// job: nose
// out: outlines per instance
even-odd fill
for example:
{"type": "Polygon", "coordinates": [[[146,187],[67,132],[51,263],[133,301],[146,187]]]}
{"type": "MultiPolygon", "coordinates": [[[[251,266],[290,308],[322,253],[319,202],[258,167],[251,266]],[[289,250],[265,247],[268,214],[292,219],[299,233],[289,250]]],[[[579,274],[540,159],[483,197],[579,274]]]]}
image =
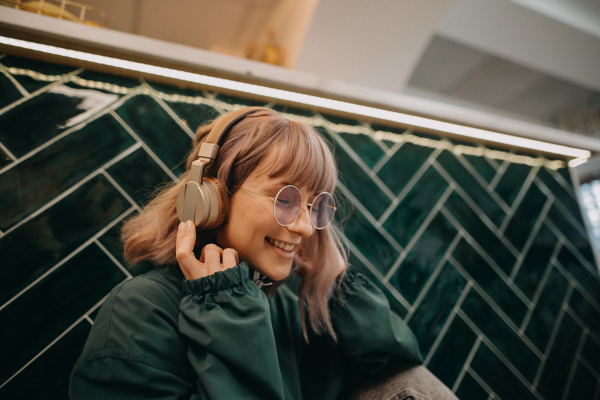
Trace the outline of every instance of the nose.
{"type": "Polygon", "coordinates": [[[299,233],[302,237],[309,238],[313,234],[315,229],[311,223],[310,218],[310,214],[309,209],[307,205],[303,204],[297,217],[291,224],[287,225],[287,229],[293,232],[299,233]]]}

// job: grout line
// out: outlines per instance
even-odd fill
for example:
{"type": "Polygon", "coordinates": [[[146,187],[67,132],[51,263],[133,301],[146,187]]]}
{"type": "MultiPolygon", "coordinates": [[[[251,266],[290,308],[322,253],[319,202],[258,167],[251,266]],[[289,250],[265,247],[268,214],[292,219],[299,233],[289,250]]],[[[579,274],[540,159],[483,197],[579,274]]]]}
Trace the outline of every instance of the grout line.
{"type": "Polygon", "coordinates": [[[497,170],[496,174],[488,186],[489,190],[495,190],[496,185],[497,185],[508,167],[510,163],[508,160],[504,160],[497,170]]]}
{"type": "Polygon", "coordinates": [[[23,97],[28,97],[30,94],[16,79],[9,71],[8,67],[2,64],[0,64],[0,73],[1,73],[6,76],[9,81],[11,81],[15,87],[23,97]]]}
{"type": "Polygon", "coordinates": [[[352,148],[345,141],[337,132],[333,130],[328,126],[324,127],[327,130],[340,146],[360,168],[365,172],[386,196],[392,201],[396,198],[395,194],[391,191],[385,183],[381,180],[352,148]]]}
{"type": "Polygon", "coordinates": [[[529,299],[521,290],[498,265],[484,249],[479,244],[462,226],[454,217],[447,208],[443,207],[441,211],[442,213],[456,229],[462,232],[465,239],[482,258],[488,263],[491,268],[498,276],[501,280],[505,282],[508,288],[512,290],[517,297],[520,298],[527,307],[531,307],[531,302],[529,299]]]}
{"type": "Polygon", "coordinates": [[[539,172],[539,167],[533,167],[530,171],[514,201],[510,209],[500,227],[500,231],[504,233],[504,232],[510,223],[514,214],[518,209],[532,184],[535,176],[537,176],[538,170],[539,172]]]}
{"type": "Polygon", "coordinates": [[[377,268],[356,248],[352,242],[346,239],[346,242],[350,249],[359,259],[381,282],[400,303],[408,310],[410,309],[411,305],[390,283],[385,281],[383,277],[377,268]]]}
{"type": "Polygon", "coordinates": [[[150,156],[167,174],[173,181],[177,181],[179,179],[148,146],[121,118],[112,108],[109,112],[126,131],[139,143],[150,156]]]}
{"type": "Polygon", "coordinates": [[[592,331],[590,331],[588,326],[577,314],[575,310],[570,307],[570,305],[567,305],[566,312],[568,315],[574,319],[576,323],[580,326],[582,330],[587,330],[588,337],[591,337],[594,342],[599,346],[600,346],[600,337],[596,332],[592,331]]]}
{"type": "Polygon", "coordinates": [[[589,295],[587,291],[565,268],[558,260],[555,266],[564,277],[571,282],[582,296],[596,311],[600,313],[600,307],[594,298],[589,295]]]}
{"type": "Polygon", "coordinates": [[[540,298],[544,290],[548,280],[552,272],[557,259],[556,258],[558,253],[562,247],[562,240],[559,240],[556,245],[546,267],[532,300],[532,305],[527,312],[523,320],[519,329],[519,334],[524,335],[529,323],[532,316],[538,304],[540,298]]]}
{"type": "Polygon", "coordinates": [[[568,185],[570,184],[563,178],[563,176],[556,171],[553,171],[547,168],[545,168],[546,171],[553,176],[554,179],[566,190],[573,199],[573,200],[577,201],[577,195],[572,185],[568,185]]]}
{"type": "Polygon", "coordinates": [[[340,190],[347,199],[351,202],[354,207],[360,211],[363,215],[388,242],[400,253],[402,253],[403,249],[402,247],[387,231],[362,204],[341,182],[338,182],[336,188],[340,190]]]}
{"type": "Polygon", "coordinates": [[[130,205],[134,207],[138,212],[141,212],[141,208],[130,196],[110,175],[104,168],[102,168],[99,173],[100,174],[107,178],[112,185],[129,201],[130,205]]]}
{"type": "Polygon", "coordinates": [[[102,243],[96,239],[94,242],[116,265],[126,276],[129,280],[133,277],[129,271],[118,261],[112,253],[111,254],[102,243]]]}
{"type": "Polygon", "coordinates": [[[393,276],[411,250],[421,238],[421,237],[432,221],[439,213],[441,208],[453,190],[451,184],[445,191],[422,223],[419,228],[413,235],[411,239],[395,262],[390,268],[386,274],[385,279],[388,280],[393,276]]]}
{"type": "Polygon", "coordinates": [[[467,282],[460,296],[449,315],[437,336],[424,361],[424,365],[427,366],[433,357],[439,346],[445,337],[445,336],[456,316],[464,300],[470,291],[472,287],[471,282],[467,282]]]}
{"type": "Polygon", "coordinates": [[[48,270],[28,285],[18,293],[6,302],[0,307],[0,312],[23,294],[39,282],[63,265],[105,233],[127,216],[135,209],[131,207],[122,213],[107,225],[83,243],[48,270]]]}
{"type": "Polygon", "coordinates": [[[496,346],[477,326],[463,311],[459,309],[458,314],[465,323],[470,326],[473,331],[477,333],[482,340],[486,345],[515,376],[517,379],[537,397],[543,400],[537,392],[536,388],[529,382],[504,354],[501,350],[496,347],[496,346]]]}
{"type": "Polygon", "coordinates": [[[491,232],[495,234],[505,247],[516,257],[517,259],[520,253],[514,246],[495,225],[489,218],[464,190],[438,162],[434,162],[434,167],[449,183],[453,183],[457,186],[455,188],[457,193],[488,228],[491,232]]]}
{"type": "MultiPolygon", "coordinates": [[[[396,142],[392,147],[388,149],[385,153],[372,169],[373,172],[377,174],[383,167],[397,152],[404,144],[404,142],[396,142]]],[[[377,143],[382,141],[378,140],[372,139],[377,143]]]]}
{"type": "MultiPolygon", "coordinates": [[[[424,298],[427,294],[430,288],[434,283],[437,277],[440,273],[446,263],[448,263],[448,258],[454,250],[460,240],[461,236],[458,232],[457,234],[446,251],[444,255],[440,260],[434,269],[432,273],[421,290],[418,296],[415,300],[409,312],[405,318],[405,322],[409,323],[408,322],[412,317],[412,316],[424,298]]],[[[387,276],[386,274],[386,279],[390,279],[387,276]]]]}
{"type": "Polygon", "coordinates": [[[92,309],[93,310],[103,303],[107,296],[106,294],[101,301],[97,303],[89,310],[84,315],[80,317],[49,344],[36,355],[0,386],[0,389],[6,385],[20,373],[41,356],[49,349],[67,334],[80,323],[87,318],[88,320],[89,318],[88,316],[92,309]]]}
{"type": "MultiPolygon", "coordinates": [[[[92,179],[101,174],[104,168],[107,168],[120,161],[132,153],[140,147],[138,144],[136,144],[127,149],[110,160],[96,170],[92,172],[75,184],[61,193],[56,197],[36,210],[36,211],[30,214],[3,233],[7,234],[17,229],[21,226],[35,218],[77,190],[92,179]]],[[[139,208],[137,204],[133,203],[139,208]]]]}
{"type": "Polygon", "coordinates": [[[470,368],[470,365],[481,344],[482,340],[481,336],[478,336],[466,359],[464,364],[451,390],[455,393],[458,389],[464,378],[464,376],[470,368]]]}
{"type": "Polygon", "coordinates": [[[152,99],[158,103],[164,110],[182,129],[193,141],[195,139],[195,135],[192,131],[181,119],[165,102],[153,87],[150,86],[146,81],[142,79],[143,84],[152,99]]]}
{"type": "Polygon", "coordinates": [[[597,371],[595,369],[587,360],[585,357],[581,356],[579,359],[580,363],[599,381],[598,383],[600,386],[600,373],[597,371]]]}
{"type": "Polygon", "coordinates": [[[455,157],[459,162],[472,176],[481,187],[489,194],[505,213],[509,213],[510,209],[509,205],[497,194],[495,190],[489,190],[487,181],[483,178],[479,172],[466,160],[462,154],[458,155],[455,155],[455,157]]]}
{"type": "Polygon", "coordinates": [[[585,328],[582,332],[576,352],[574,357],[563,393],[562,400],[566,400],[568,396],[577,368],[577,365],[581,355],[582,350],[586,340],[588,329],[589,328],[585,328]]]}
{"type": "Polygon", "coordinates": [[[506,314],[502,309],[489,295],[464,269],[451,255],[448,260],[464,278],[468,280],[476,291],[486,302],[510,329],[523,341],[536,356],[543,360],[543,353],[525,336],[519,335],[519,328],[506,314]]]}
{"type": "Polygon", "coordinates": [[[544,204],[543,208],[534,225],[522,249],[517,261],[513,267],[509,277],[512,281],[515,279],[530,248],[534,241],[543,223],[552,204],[554,198],[553,196],[548,198],[544,204]]]}
{"type": "Polygon", "coordinates": [[[34,92],[0,109],[0,115],[18,106],[34,97],[38,95],[46,92],[52,89],[53,87],[63,85],[61,84],[67,83],[75,76],[79,74],[85,70],[81,68],[64,75],[59,79],[50,83],[34,92]]]}
{"type": "Polygon", "coordinates": [[[93,320],[89,317],[90,316],[86,314],[84,317],[84,319],[88,321],[91,325],[95,325],[94,324],[93,320]]]}
{"type": "MultiPolygon", "coordinates": [[[[588,238],[588,234],[586,229],[584,225],[582,225],[566,206],[560,201],[557,197],[555,200],[555,204],[557,208],[561,213],[573,226],[584,238],[588,238]]],[[[543,192],[547,194],[552,194],[552,192],[543,182],[540,178],[536,177],[535,182],[539,189],[543,192]]],[[[576,201],[579,206],[578,210],[580,211],[580,205],[579,201],[576,201]]]]}
{"type": "Polygon", "coordinates": [[[599,282],[598,273],[598,272],[595,267],[590,264],[589,261],[584,258],[579,251],[572,243],[570,240],[566,239],[565,244],[565,245],[578,260],[591,274],[597,282],[598,280],[599,282]]]}
{"type": "Polygon", "coordinates": [[[491,399],[495,399],[497,398],[495,393],[487,384],[473,369],[469,367],[468,372],[473,378],[488,394],[488,399],[493,398],[491,399]]]}
{"type": "Polygon", "coordinates": [[[537,384],[538,385],[544,370],[546,361],[553,347],[566,312],[566,309],[568,304],[574,288],[573,284],[571,284],[568,289],[566,293],[559,313],[557,317],[545,350],[544,353],[544,358],[541,363],[536,374],[533,384],[533,386],[537,388],[537,384]]]}
{"type": "Polygon", "coordinates": [[[382,225],[384,223],[411,190],[415,187],[417,183],[431,166],[441,151],[440,149],[435,149],[432,153],[428,158],[415,173],[411,179],[407,183],[398,195],[394,197],[393,201],[380,217],[378,220],[382,225]]]}
{"type": "Polygon", "coordinates": [[[8,157],[14,161],[17,161],[17,157],[15,157],[12,153],[4,144],[0,142],[0,148],[8,157]]]}

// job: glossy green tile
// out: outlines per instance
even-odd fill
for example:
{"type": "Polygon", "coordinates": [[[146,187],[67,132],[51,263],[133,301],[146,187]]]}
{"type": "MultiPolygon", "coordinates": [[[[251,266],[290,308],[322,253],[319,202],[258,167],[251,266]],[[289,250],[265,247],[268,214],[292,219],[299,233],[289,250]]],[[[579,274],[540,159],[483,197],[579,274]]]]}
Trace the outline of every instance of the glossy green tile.
{"type": "Polygon", "coordinates": [[[499,226],[505,217],[505,213],[491,196],[485,187],[482,187],[480,183],[473,176],[451,153],[445,150],[438,156],[437,161],[442,167],[471,199],[487,216],[496,226],[499,226]]]}
{"type": "Polygon", "coordinates": [[[409,325],[418,339],[421,350],[423,354],[428,354],[433,344],[436,340],[459,298],[467,282],[460,274],[450,263],[446,263],[438,276],[419,305],[414,315],[409,321],[409,325]]]}
{"type": "Polygon", "coordinates": [[[431,360],[427,366],[431,372],[449,387],[453,386],[461,371],[477,338],[476,334],[460,317],[456,316],[453,320],[448,330],[444,336],[431,360]]]}
{"type": "Polygon", "coordinates": [[[496,168],[494,167],[486,157],[467,155],[462,155],[484,179],[489,183],[493,180],[497,172],[496,168]]]}
{"type": "MultiPolygon", "coordinates": [[[[10,68],[17,68],[34,71],[45,75],[54,76],[61,76],[72,72],[77,69],[74,67],[44,62],[37,60],[9,55],[0,59],[0,63],[10,68]]],[[[52,83],[44,80],[37,80],[29,76],[14,74],[14,77],[30,94],[52,83]]]]}
{"type": "Polygon", "coordinates": [[[472,361],[471,367],[477,375],[481,377],[490,388],[502,399],[534,400],[536,397],[495,354],[485,343],[481,344],[472,361]]]}
{"type": "Polygon", "coordinates": [[[557,258],[560,263],[589,293],[596,296],[596,299],[600,299],[600,281],[598,277],[598,273],[595,265],[584,265],[568,246],[563,246],[560,251],[557,258]]]}
{"type": "Polygon", "coordinates": [[[581,328],[576,323],[569,314],[565,314],[552,349],[546,361],[538,386],[538,390],[543,397],[548,398],[554,398],[562,395],[573,366],[573,360],[575,359],[582,332],[581,328]]]}
{"type": "Polygon", "coordinates": [[[29,365],[9,382],[0,389],[0,398],[15,400],[28,400],[38,398],[43,393],[43,399],[68,399],[68,390],[70,374],[83,348],[92,325],[85,320],[78,324],[29,365]]]}
{"type": "Polygon", "coordinates": [[[463,378],[456,392],[457,397],[462,400],[471,400],[485,399],[489,397],[487,392],[477,381],[470,373],[466,373],[463,378]]]}
{"type": "Polygon", "coordinates": [[[530,382],[534,381],[536,370],[541,363],[541,359],[519,337],[518,333],[514,332],[498,313],[490,306],[486,300],[473,290],[469,294],[461,306],[463,311],[476,325],[481,331],[521,373],[530,382]]]}
{"type": "Polygon", "coordinates": [[[23,94],[17,89],[12,81],[7,77],[3,74],[0,73],[0,110],[23,97],[23,94]]]}
{"type": "Polygon", "coordinates": [[[120,222],[97,239],[128,271],[133,276],[139,275],[151,271],[156,267],[149,261],[144,261],[131,265],[126,262],[123,252],[123,244],[121,240],[120,234],[123,224],[126,220],[134,215],[133,212],[131,215],[120,222]]]}
{"type": "Polygon", "coordinates": [[[400,302],[373,272],[361,262],[354,252],[350,251],[349,258],[349,264],[358,272],[362,274],[367,277],[370,281],[382,290],[388,300],[390,304],[391,309],[403,319],[409,311],[400,302]]]}
{"type": "Polygon", "coordinates": [[[507,284],[475,250],[472,246],[462,238],[453,253],[454,258],[464,269],[512,320],[518,327],[527,311],[527,307],[524,303],[507,284]]]}
{"type": "Polygon", "coordinates": [[[381,169],[378,173],[379,178],[396,194],[399,194],[405,187],[408,182],[412,179],[414,175],[431,154],[433,150],[427,147],[419,146],[409,143],[405,143],[394,154],[381,169]]]}
{"type": "Polygon", "coordinates": [[[597,391],[599,387],[599,380],[585,365],[580,362],[577,365],[570,387],[569,393],[567,399],[569,400],[592,399],[599,399],[599,392],[597,391]]]}
{"type": "Polygon", "coordinates": [[[557,270],[553,268],[551,273],[538,301],[525,331],[525,334],[537,348],[544,352],[550,338],[554,325],[562,307],[562,304],[568,288],[568,282],[557,270]]]}
{"type": "Polygon", "coordinates": [[[506,237],[518,250],[522,250],[532,230],[538,219],[548,198],[541,192],[537,186],[531,185],[524,198],[512,217],[506,228],[504,233],[506,237]]]}
{"type": "Polygon", "coordinates": [[[555,248],[558,242],[558,238],[554,234],[547,226],[546,224],[542,224],[529,248],[514,280],[515,283],[529,299],[533,299],[541,279],[546,269],[555,248]]]}
{"type": "Polygon", "coordinates": [[[340,133],[340,137],[357,153],[367,166],[373,168],[385,153],[383,151],[369,136],[362,134],[356,134],[340,133]]]}
{"type": "Polygon", "coordinates": [[[158,186],[172,181],[165,171],[153,160],[143,148],[140,148],[135,151],[114,165],[107,169],[108,174],[134,199],[138,205],[143,206],[148,202],[158,186]]]}
{"type": "Polygon", "coordinates": [[[403,261],[396,274],[391,277],[390,283],[396,287],[411,304],[412,304],[425,284],[431,274],[438,264],[457,233],[456,229],[450,224],[442,214],[437,214],[423,233],[418,241],[403,261]]]}
{"type": "Polygon", "coordinates": [[[444,204],[444,206],[476,242],[496,263],[506,274],[510,273],[517,259],[500,239],[497,232],[490,229],[490,227],[483,222],[478,214],[464,200],[458,193],[453,192],[444,204]]]}
{"type": "Polygon", "coordinates": [[[597,306],[592,305],[588,299],[584,297],[578,288],[574,289],[570,299],[569,305],[574,311],[577,316],[589,327],[592,332],[600,332],[600,310],[598,306],[600,303],[600,294],[596,293],[592,293],[591,295],[597,306]]]}
{"type": "Polygon", "coordinates": [[[370,260],[381,273],[384,276],[400,254],[373,226],[358,210],[348,217],[344,231],[345,236],[351,241],[366,258],[370,260]]]}
{"type": "Polygon", "coordinates": [[[0,215],[0,230],[6,230],[47,203],[96,170],[135,143],[131,136],[108,114],[95,120],[81,129],[59,140],[0,175],[0,209],[5,210],[0,215]]]}
{"type": "Polygon", "coordinates": [[[553,174],[558,174],[558,172],[551,172],[545,168],[541,168],[537,176],[556,198],[559,201],[563,204],[571,215],[581,222],[581,216],[580,207],[573,189],[568,190],[556,180],[553,174]]]}
{"type": "MultiPolygon", "coordinates": [[[[8,154],[1,149],[0,150],[0,168],[1,168],[11,163],[12,161],[12,159],[7,155],[8,154]]],[[[0,178],[1,180],[1,176],[0,178]]]]}
{"type": "Polygon", "coordinates": [[[4,262],[12,268],[0,268],[0,303],[9,299],[19,292],[124,212],[130,205],[105,177],[99,176],[89,181],[74,192],[37,216],[0,238],[0,252],[3,256],[4,262]]]}
{"type": "Polygon", "coordinates": [[[0,325],[12,327],[4,330],[0,333],[0,353],[4,355],[0,368],[0,381],[4,382],[34,357],[58,336],[105,296],[117,284],[126,277],[97,245],[92,244],[40,281],[0,311],[0,325]],[[35,315],[35,318],[23,318],[24,315],[35,315]]]}
{"type": "Polygon", "coordinates": [[[336,145],[334,154],[337,162],[340,180],[375,218],[379,218],[391,203],[391,201],[377,185],[373,181],[366,172],[362,169],[357,164],[344,149],[336,145]]]}
{"type": "Polygon", "coordinates": [[[132,128],[158,157],[177,175],[182,174],[185,170],[185,160],[192,147],[192,139],[188,135],[155,100],[148,96],[144,95],[139,95],[129,99],[128,101],[117,109],[119,116],[132,128]]]}
{"type": "Polygon", "coordinates": [[[595,339],[588,334],[581,355],[585,360],[591,368],[591,369],[597,373],[600,373],[600,343],[595,339]]]}
{"type": "Polygon", "coordinates": [[[47,92],[34,97],[0,115],[0,140],[16,157],[20,157],[65,130],[64,125],[71,118],[85,112],[77,107],[84,101],[78,97],[72,97],[61,94],[47,92]]]}
{"type": "Polygon", "coordinates": [[[515,163],[510,163],[506,169],[494,190],[497,192],[507,205],[511,206],[522,187],[526,182],[528,176],[531,171],[532,167],[515,163]]]}
{"type": "Polygon", "coordinates": [[[418,229],[419,229],[426,218],[430,213],[446,189],[448,184],[432,166],[423,175],[418,185],[414,186],[390,215],[383,223],[384,228],[396,239],[401,246],[405,247],[418,229]]]}
{"type": "Polygon", "coordinates": [[[569,218],[555,205],[553,205],[548,212],[548,217],[561,232],[568,239],[577,247],[586,248],[590,246],[587,232],[583,224],[576,220],[569,218]]]}

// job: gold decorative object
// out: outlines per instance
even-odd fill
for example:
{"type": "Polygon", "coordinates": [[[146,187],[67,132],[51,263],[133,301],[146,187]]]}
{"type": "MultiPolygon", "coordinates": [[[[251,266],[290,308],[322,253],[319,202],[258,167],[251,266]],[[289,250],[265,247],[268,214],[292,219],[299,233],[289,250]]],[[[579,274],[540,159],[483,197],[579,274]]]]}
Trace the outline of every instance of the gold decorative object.
{"type": "Polygon", "coordinates": [[[279,45],[276,40],[276,32],[272,29],[270,29],[267,34],[267,39],[265,42],[257,44],[256,41],[252,42],[247,46],[246,53],[246,57],[253,60],[260,61],[271,64],[283,66],[284,64],[284,50],[279,45]]]}
{"type": "Polygon", "coordinates": [[[54,17],[60,19],[81,23],[92,26],[101,27],[108,27],[108,22],[106,13],[96,8],[72,1],[64,0],[43,0],[33,1],[11,0],[0,0],[0,6],[6,6],[21,10],[54,17]]]}

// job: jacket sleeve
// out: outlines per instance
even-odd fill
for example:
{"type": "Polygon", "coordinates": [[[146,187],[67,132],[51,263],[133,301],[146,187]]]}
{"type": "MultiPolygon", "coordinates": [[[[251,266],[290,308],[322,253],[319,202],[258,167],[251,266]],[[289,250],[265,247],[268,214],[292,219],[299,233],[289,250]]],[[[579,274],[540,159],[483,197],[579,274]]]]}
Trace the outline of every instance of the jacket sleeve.
{"type": "Polygon", "coordinates": [[[154,399],[261,399],[280,399],[284,398],[268,303],[263,292],[250,280],[247,264],[241,263],[235,267],[198,280],[183,281],[183,298],[181,291],[161,293],[162,286],[150,285],[134,278],[109,296],[97,318],[83,353],[71,376],[70,399],[154,399]]]}
{"type": "Polygon", "coordinates": [[[333,325],[344,355],[357,363],[362,371],[375,374],[390,370],[409,363],[423,363],[416,338],[411,330],[403,320],[391,310],[388,300],[380,289],[371,282],[363,275],[349,267],[344,276],[338,288],[337,296],[332,301],[331,309],[333,325]]]}
{"type": "Polygon", "coordinates": [[[249,278],[249,270],[244,262],[236,267],[198,280],[184,281],[184,296],[180,305],[179,330],[188,343],[188,357],[197,376],[198,398],[203,399],[284,399],[284,391],[270,314],[269,304],[265,295],[249,278]]]}

